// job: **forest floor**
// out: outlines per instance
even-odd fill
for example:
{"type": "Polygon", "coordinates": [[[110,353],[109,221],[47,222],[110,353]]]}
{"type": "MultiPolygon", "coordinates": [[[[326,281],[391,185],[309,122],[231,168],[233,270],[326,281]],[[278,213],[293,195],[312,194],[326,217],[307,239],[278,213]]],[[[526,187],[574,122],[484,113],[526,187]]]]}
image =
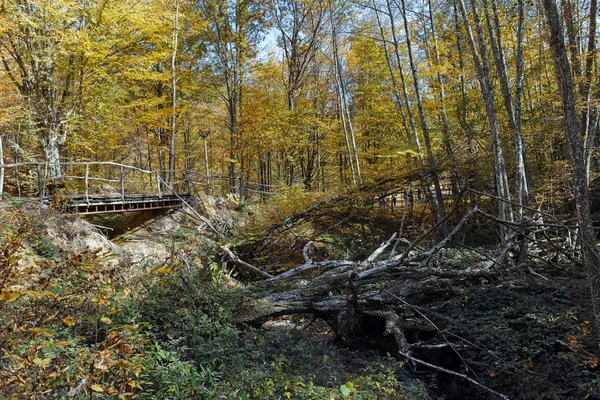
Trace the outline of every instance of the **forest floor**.
{"type": "MultiPolygon", "coordinates": [[[[599,350],[589,304],[586,277],[580,266],[560,260],[533,265],[535,273],[526,268],[498,268],[488,276],[456,282],[458,289],[441,296],[415,292],[402,299],[413,308],[415,320],[425,317],[432,325],[427,329],[420,325],[404,331],[413,358],[467,376],[477,383],[413,362],[397,354],[398,345],[377,326],[340,341],[326,321],[311,314],[280,316],[257,328],[237,323],[241,304],[273,289],[220,261],[216,239],[193,216],[178,213],[146,222],[141,228],[108,239],[88,222],[30,205],[4,204],[0,210],[0,292],[0,398],[52,399],[56,398],[267,399],[475,399],[498,398],[480,385],[513,399],[600,399],[599,350]]],[[[256,211],[227,200],[212,200],[198,208],[220,231],[234,231],[256,211]]],[[[348,253],[348,243],[359,243],[330,230],[327,244],[320,249],[323,258],[343,254],[359,260],[378,246],[363,244],[348,253]]],[[[440,264],[457,271],[479,261],[471,253],[452,248],[440,255],[440,264]]],[[[298,260],[297,249],[266,270],[273,273],[298,260]]],[[[490,248],[478,248],[479,253],[491,254],[490,248]]]]}

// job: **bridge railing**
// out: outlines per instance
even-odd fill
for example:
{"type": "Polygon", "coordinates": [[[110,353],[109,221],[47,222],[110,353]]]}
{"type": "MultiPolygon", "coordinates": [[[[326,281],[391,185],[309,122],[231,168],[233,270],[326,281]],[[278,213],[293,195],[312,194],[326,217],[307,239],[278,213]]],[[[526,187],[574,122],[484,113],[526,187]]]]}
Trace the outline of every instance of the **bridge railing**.
{"type": "Polygon", "coordinates": [[[49,162],[28,162],[5,164],[0,164],[0,200],[6,192],[15,197],[24,197],[39,196],[41,202],[49,195],[59,192],[70,195],[83,195],[89,203],[90,196],[105,195],[125,197],[129,194],[152,194],[161,196],[170,192],[199,194],[225,194],[230,192],[230,188],[243,186],[244,191],[249,195],[254,194],[265,196],[273,193],[275,186],[251,182],[232,181],[231,177],[213,176],[186,170],[175,170],[171,186],[166,185],[168,171],[160,170],[149,170],[125,164],[114,162],[83,161],[79,162],[59,162],[62,173],[60,179],[51,179],[48,174],[49,162]]]}
{"type": "Polygon", "coordinates": [[[48,163],[36,162],[21,162],[23,163],[0,164],[0,174],[5,178],[0,180],[0,197],[9,192],[12,196],[23,197],[28,197],[35,194],[42,200],[48,195],[64,188],[67,194],[80,194],[86,197],[99,194],[125,197],[129,193],[156,193],[161,194],[161,186],[158,181],[155,171],[148,170],[124,164],[112,162],[63,162],[59,163],[62,173],[59,179],[52,179],[48,174],[48,163]]]}

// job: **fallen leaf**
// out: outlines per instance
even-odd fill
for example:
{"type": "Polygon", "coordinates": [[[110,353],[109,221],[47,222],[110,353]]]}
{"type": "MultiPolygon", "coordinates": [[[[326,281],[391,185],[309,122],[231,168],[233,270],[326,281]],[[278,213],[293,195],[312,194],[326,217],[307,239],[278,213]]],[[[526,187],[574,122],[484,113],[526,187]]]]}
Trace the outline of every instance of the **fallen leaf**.
{"type": "Polygon", "coordinates": [[[18,299],[22,295],[21,292],[3,289],[1,294],[0,295],[0,300],[3,300],[9,302],[13,302],[18,299]]]}
{"type": "Polygon", "coordinates": [[[96,392],[102,393],[104,392],[104,388],[101,385],[97,384],[93,384],[92,386],[91,384],[91,389],[96,392]]]}
{"type": "Polygon", "coordinates": [[[50,358],[41,358],[37,357],[33,359],[33,363],[37,366],[43,369],[44,369],[50,364],[51,360],[50,358]]]}

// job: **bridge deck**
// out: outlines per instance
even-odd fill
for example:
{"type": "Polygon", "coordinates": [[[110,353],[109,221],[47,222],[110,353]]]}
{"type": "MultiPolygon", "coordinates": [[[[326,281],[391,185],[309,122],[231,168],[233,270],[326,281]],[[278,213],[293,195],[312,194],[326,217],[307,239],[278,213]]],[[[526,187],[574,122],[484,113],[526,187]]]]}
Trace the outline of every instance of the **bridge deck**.
{"type": "MultiPolygon", "coordinates": [[[[179,208],[183,206],[182,199],[187,200],[190,198],[190,194],[176,195],[147,195],[140,194],[136,195],[117,196],[105,195],[94,195],[87,196],[79,195],[69,196],[68,200],[63,206],[63,210],[70,213],[89,214],[99,214],[129,212],[136,212],[149,210],[179,208]]],[[[54,201],[51,196],[48,201],[54,201]]]]}

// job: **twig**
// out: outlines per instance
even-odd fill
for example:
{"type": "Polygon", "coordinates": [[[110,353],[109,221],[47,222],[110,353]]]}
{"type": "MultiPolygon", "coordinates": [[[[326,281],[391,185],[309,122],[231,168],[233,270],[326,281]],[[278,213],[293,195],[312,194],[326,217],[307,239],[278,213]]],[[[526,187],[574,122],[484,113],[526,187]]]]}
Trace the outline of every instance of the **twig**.
{"type": "Polygon", "coordinates": [[[389,259],[393,258],[394,255],[403,233],[405,221],[406,219],[406,215],[409,203],[409,193],[411,184],[410,181],[404,193],[404,200],[405,198],[404,204],[401,222],[400,229],[399,227],[398,234],[399,240],[395,243],[390,253],[389,259]]]}
{"type": "Polygon", "coordinates": [[[443,331],[439,329],[439,328],[435,323],[416,307],[407,302],[403,299],[396,295],[386,289],[382,290],[390,295],[405,305],[411,308],[415,311],[422,317],[431,325],[432,325],[437,332],[441,334],[446,343],[462,361],[465,367],[476,375],[474,371],[469,367],[465,360],[455,347],[447,338],[443,331]]]}
{"type": "Polygon", "coordinates": [[[533,270],[531,266],[527,266],[528,270],[531,274],[544,280],[548,282],[551,280],[541,274],[538,273],[533,270]]]}
{"type": "Polygon", "coordinates": [[[82,389],[87,383],[89,379],[89,375],[87,375],[79,382],[77,386],[72,389],[67,393],[67,397],[72,398],[76,396],[82,389]]]}
{"type": "Polygon", "coordinates": [[[408,359],[414,362],[445,373],[462,378],[485,390],[501,399],[505,400],[509,400],[509,397],[496,391],[465,375],[431,364],[416,358],[406,353],[399,351],[398,353],[408,359]]]}
{"type": "Polygon", "coordinates": [[[560,227],[570,232],[571,232],[578,237],[580,236],[571,228],[566,225],[554,215],[547,213],[535,208],[523,205],[520,205],[514,202],[499,197],[494,195],[482,192],[472,189],[467,189],[471,192],[513,205],[514,206],[521,207],[530,211],[534,212],[552,219],[556,221],[560,227]]]}

